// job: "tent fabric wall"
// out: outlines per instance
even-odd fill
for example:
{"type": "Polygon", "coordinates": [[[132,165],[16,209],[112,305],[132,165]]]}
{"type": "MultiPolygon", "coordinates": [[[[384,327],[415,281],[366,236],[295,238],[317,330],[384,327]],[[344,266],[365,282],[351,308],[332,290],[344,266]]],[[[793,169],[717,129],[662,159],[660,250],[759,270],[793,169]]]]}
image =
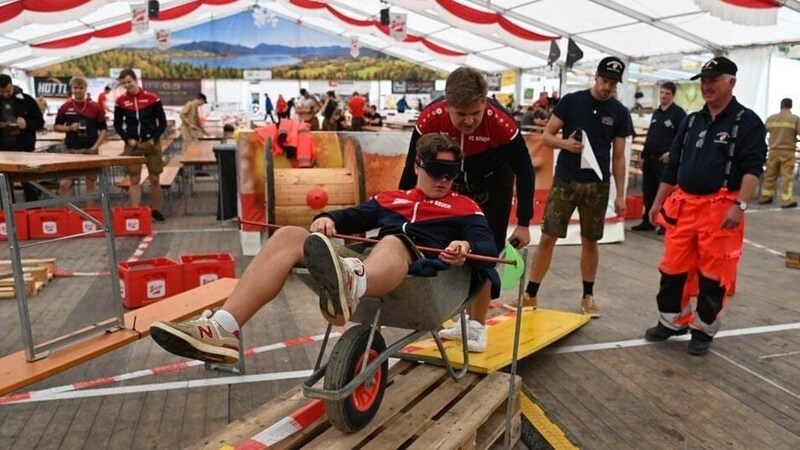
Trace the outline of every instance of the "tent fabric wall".
{"type": "Polygon", "coordinates": [[[739,102],[755,111],[760,117],[765,118],[767,114],[767,108],[769,96],[769,84],[772,47],[756,47],[758,48],[739,49],[731,51],[727,56],[736,63],[739,69],[737,75],[737,82],[734,92],[739,102]]]}

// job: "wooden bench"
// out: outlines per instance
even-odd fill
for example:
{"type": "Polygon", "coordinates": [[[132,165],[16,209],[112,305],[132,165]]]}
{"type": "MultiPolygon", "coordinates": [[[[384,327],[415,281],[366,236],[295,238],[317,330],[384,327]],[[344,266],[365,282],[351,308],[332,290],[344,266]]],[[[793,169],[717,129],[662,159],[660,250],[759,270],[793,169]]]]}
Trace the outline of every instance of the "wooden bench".
{"type": "Polygon", "coordinates": [[[0,359],[0,395],[5,395],[16,390],[39,381],[149,335],[150,325],[157,320],[180,321],[198,314],[204,310],[221,305],[230,295],[238,280],[230,278],[223,278],[206,285],[192,289],[177,295],[129,312],[124,315],[125,328],[116,332],[96,335],[75,344],[52,351],[46,358],[27,363],[24,351],[8,355],[0,359]]]}
{"type": "MultiPolygon", "coordinates": [[[[182,167],[180,157],[176,157],[170,159],[164,167],[162,172],[159,176],[159,185],[164,189],[170,189],[174,183],[182,167]]],[[[117,186],[123,189],[129,189],[131,184],[129,175],[125,175],[117,184],[117,186]]],[[[139,186],[143,185],[148,178],[149,174],[147,167],[143,166],[140,173],[139,186]]]]}

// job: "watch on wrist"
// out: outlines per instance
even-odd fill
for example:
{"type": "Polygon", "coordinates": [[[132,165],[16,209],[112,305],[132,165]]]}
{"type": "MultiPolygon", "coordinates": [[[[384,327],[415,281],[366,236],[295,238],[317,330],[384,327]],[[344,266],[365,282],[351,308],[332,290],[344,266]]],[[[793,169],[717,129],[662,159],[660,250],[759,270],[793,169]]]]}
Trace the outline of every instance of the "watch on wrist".
{"type": "Polygon", "coordinates": [[[748,209],[748,205],[746,202],[738,200],[734,200],[734,204],[738,206],[738,207],[741,211],[745,211],[748,209]]]}

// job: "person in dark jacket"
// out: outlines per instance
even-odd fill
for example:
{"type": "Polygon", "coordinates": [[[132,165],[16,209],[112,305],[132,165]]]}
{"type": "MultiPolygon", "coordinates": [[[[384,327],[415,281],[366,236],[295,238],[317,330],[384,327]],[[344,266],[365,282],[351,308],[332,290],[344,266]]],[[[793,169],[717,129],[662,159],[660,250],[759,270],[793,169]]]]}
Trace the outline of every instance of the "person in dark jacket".
{"type": "MultiPolygon", "coordinates": [[[[36,100],[14,85],[10,76],[6,74],[0,74],[0,108],[2,108],[2,116],[0,116],[0,151],[14,151],[33,152],[36,144],[36,132],[44,127],[44,121],[42,113],[36,100]]],[[[25,202],[38,200],[41,192],[29,183],[23,183],[23,193],[25,202]]]]}
{"type": "MultiPolygon", "coordinates": [[[[442,269],[464,265],[467,252],[487,256],[497,255],[493,234],[480,208],[473,200],[452,191],[453,180],[460,174],[463,151],[451,138],[433,132],[418,139],[416,169],[418,178],[415,188],[381,193],[359,206],[317,214],[309,229],[291,226],[282,227],[272,236],[251,263],[223,307],[214,313],[206,312],[198,319],[177,323],[157,321],[151,327],[151,335],[156,342],[168,351],[182,356],[201,360],[232,363],[238,360],[240,343],[239,330],[260,308],[279,294],[293,267],[305,264],[319,287],[321,313],[328,321],[336,325],[344,325],[362,296],[380,297],[394,290],[407,276],[422,273],[433,268],[442,269]],[[367,257],[340,257],[341,248],[332,244],[327,238],[337,233],[360,233],[380,227],[379,240],[367,257]],[[423,256],[417,245],[444,248],[444,252],[423,256]]],[[[491,263],[475,262],[470,266],[478,279],[491,279],[493,286],[499,281],[491,263]]]]}
{"type": "MultiPolygon", "coordinates": [[[[162,149],[160,140],[166,129],[166,116],[160,99],[156,93],[145,90],[138,85],[136,74],[132,69],[121,70],[119,81],[127,92],[117,98],[114,113],[114,127],[121,138],[125,143],[123,155],[128,156],[145,156],[151,192],[151,214],[153,221],[164,222],[165,218],[159,210],[161,200],[160,177],[164,166],[162,149]]],[[[132,206],[138,206],[141,200],[141,189],[140,180],[141,168],[134,165],[126,166],[130,181],[129,192],[132,206]]]]}

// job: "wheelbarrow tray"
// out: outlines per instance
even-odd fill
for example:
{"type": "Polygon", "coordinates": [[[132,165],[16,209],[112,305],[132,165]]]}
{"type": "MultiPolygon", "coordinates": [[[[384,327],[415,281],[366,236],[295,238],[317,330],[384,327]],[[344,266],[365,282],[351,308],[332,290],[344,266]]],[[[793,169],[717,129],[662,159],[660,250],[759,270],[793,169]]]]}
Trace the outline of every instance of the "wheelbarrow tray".
{"type": "MultiPolygon", "coordinates": [[[[445,321],[461,311],[470,300],[469,293],[471,270],[467,265],[441,271],[434,277],[409,276],[394,290],[381,298],[362,297],[350,320],[356,323],[372,324],[379,308],[381,309],[378,325],[411,330],[435,330],[445,321]]],[[[306,269],[297,268],[293,270],[310,289],[315,290],[314,281],[306,269]]]]}

